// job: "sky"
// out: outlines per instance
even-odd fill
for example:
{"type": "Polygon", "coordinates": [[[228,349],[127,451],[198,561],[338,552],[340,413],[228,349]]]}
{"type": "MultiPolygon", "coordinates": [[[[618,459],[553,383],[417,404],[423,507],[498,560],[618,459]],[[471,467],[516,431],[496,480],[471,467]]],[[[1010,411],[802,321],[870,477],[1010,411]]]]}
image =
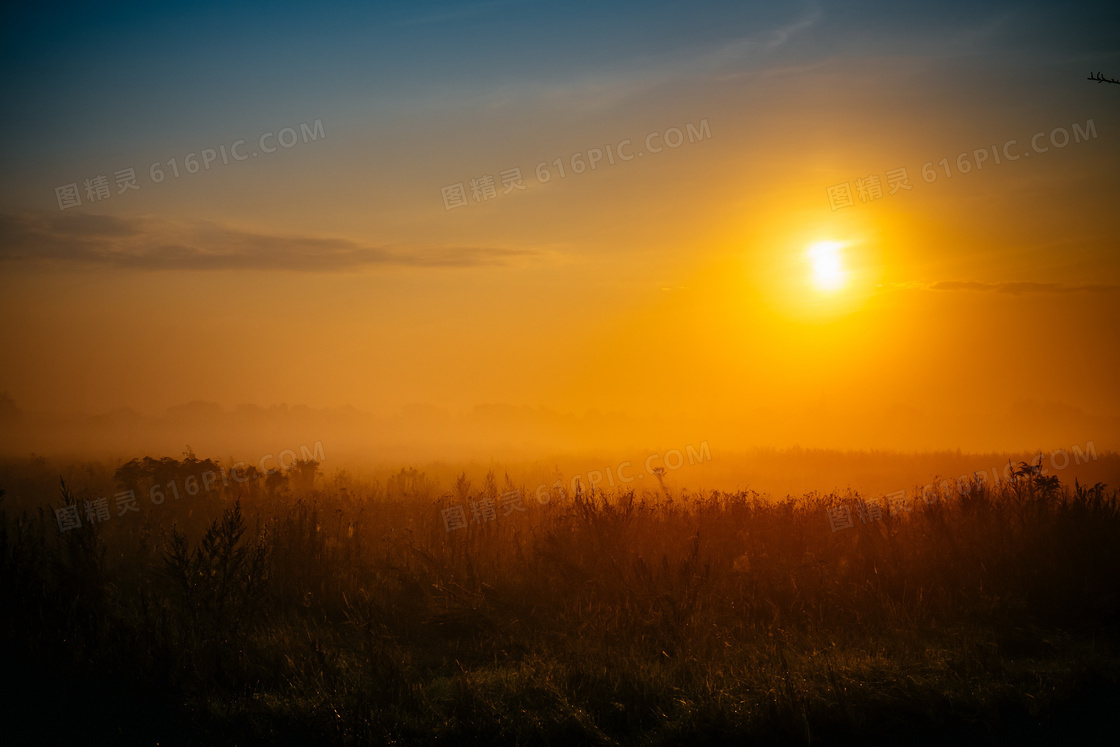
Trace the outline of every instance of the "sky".
{"type": "MultiPolygon", "coordinates": [[[[36,448],[50,449],[50,433],[121,411],[155,419],[186,403],[210,403],[227,415],[242,407],[298,406],[309,441],[347,412],[346,439],[443,447],[455,443],[609,444],[706,440],[729,445],[901,449],[1021,449],[1094,440],[1099,448],[1120,443],[1120,273],[1117,156],[1120,151],[1120,86],[1086,80],[1091,71],[1120,79],[1119,11],[1113,3],[659,2],[495,2],[22,5],[4,10],[0,176],[0,388],[37,433],[36,448]]],[[[217,415],[198,428],[227,428],[217,415]]]]}

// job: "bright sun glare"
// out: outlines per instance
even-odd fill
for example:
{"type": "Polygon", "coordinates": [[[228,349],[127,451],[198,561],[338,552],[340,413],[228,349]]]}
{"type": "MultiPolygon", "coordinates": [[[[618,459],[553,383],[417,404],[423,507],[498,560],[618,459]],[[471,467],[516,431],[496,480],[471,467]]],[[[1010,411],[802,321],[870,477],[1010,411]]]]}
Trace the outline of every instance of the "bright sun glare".
{"type": "Polygon", "coordinates": [[[814,283],[820,290],[837,290],[845,284],[846,278],[846,273],[843,268],[840,251],[843,245],[839,242],[829,241],[823,241],[812,245],[808,250],[808,256],[812,266],[814,283]]]}

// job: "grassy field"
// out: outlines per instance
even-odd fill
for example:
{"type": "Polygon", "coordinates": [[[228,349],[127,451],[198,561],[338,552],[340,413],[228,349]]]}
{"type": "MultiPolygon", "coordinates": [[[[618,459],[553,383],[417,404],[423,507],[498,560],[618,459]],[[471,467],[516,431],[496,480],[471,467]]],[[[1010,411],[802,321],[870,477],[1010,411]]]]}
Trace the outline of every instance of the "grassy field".
{"type": "Polygon", "coordinates": [[[325,481],[310,461],[290,472],[233,482],[214,461],[139,459],[117,468],[69,465],[70,485],[44,460],[7,461],[0,517],[0,589],[6,669],[19,691],[4,722],[15,742],[148,744],[381,743],[508,744],[893,744],[1093,742],[1116,719],[1120,610],[1120,504],[1116,489],[1070,485],[1027,471],[999,484],[974,484],[890,510],[884,501],[847,494],[774,500],[754,494],[671,490],[558,495],[545,505],[501,475],[441,488],[415,469],[365,485],[325,481]],[[853,526],[834,532],[827,509],[848,505],[853,526]],[[463,505],[467,526],[448,532],[443,509],[463,505]],[[72,506],[82,526],[61,532],[56,510],[72,506]],[[490,500],[495,519],[475,522],[470,509],[490,500]],[[132,489],[140,511],[129,511],[114,495],[132,489]]]}

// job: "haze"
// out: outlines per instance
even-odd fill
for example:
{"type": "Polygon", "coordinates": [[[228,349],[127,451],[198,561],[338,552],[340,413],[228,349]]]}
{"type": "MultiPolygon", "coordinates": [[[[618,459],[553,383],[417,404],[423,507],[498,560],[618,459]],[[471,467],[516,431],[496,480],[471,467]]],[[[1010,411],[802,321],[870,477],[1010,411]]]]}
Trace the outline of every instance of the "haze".
{"type": "Polygon", "coordinates": [[[829,448],[1024,450],[1086,443],[1114,449],[1120,435],[1117,180],[1120,87],[1086,82],[1089,71],[1119,67],[1112,7],[984,2],[915,7],[876,3],[489,3],[356,5],[308,17],[291,7],[73,8],[61,18],[37,6],[11,11],[3,32],[5,65],[0,243],[5,448],[8,452],[259,447],[322,440],[340,450],[392,449],[403,458],[709,443],[725,449],[796,445],[829,448]],[[85,181],[105,176],[110,196],[91,200],[85,181]],[[839,248],[822,270],[809,251],[822,243],[839,248]],[[830,188],[850,184],[852,204],[839,207],[830,188]],[[902,167],[910,188],[890,189],[888,173],[902,167]],[[519,167],[524,189],[504,184],[500,173],[519,167]],[[121,188],[115,174],[134,168],[137,189],[121,188]],[[68,184],[75,184],[82,204],[62,207],[68,184]]]}

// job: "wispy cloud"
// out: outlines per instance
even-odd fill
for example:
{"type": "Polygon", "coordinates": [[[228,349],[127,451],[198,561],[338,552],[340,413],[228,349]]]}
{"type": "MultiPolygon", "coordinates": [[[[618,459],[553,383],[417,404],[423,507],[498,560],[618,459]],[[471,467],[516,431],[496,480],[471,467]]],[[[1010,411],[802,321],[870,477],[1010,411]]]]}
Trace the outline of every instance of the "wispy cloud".
{"type": "Polygon", "coordinates": [[[0,263],[44,265],[94,265],[145,270],[269,270],[341,272],[376,266],[455,268],[504,265],[539,255],[538,250],[467,246],[372,246],[346,238],[271,234],[237,229],[211,222],[180,223],[152,218],[126,218],[104,215],[62,215],[24,214],[0,216],[0,263]]]}
{"type": "Polygon", "coordinates": [[[823,19],[824,15],[820,8],[813,6],[801,15],[794,18],[784,25],[769,29],[730,41],[697,55],[688,66],[697,71],[710,72],[741,65],[755,56],[775,51],[784,46],[793,38],[815,26],[823,19]]]}
{"type": "Polygon", "coordinates": [[[898,290],[925,290],[947,292],[975,292],[998,293],[1011,295],[1044,294],[1106,293],[1120,290],[1120,285],[1112,284],[1086,283],[1028,282],[1020,281],[1008,282],[947,281],[932,283],[911,282],[891,284],[887,289],[898,290]]]}
{"type": "MultiPolygon", "coordinates": [[[[666,86],[685,85],[708,78],[720,79],[750,71],[758,75],[774,67],[774,54],[794,39],[821,22],[825,13],[814,5],[779,25],[755,30],[744,36],[629,59],[604,69],[561,77],[548,84],[536,79],[506,84],[481,95],[484,100],[496,102],[514,101],[539,103],[554,109],[568,111],[594,111],[625,106],[634,99],[666,86]]],[[[478,102],[480,94],[472,91],[472,101],[478,102]]],[[[780,75],[786,69],[784,65],[778,68],[780,75]]]]}

